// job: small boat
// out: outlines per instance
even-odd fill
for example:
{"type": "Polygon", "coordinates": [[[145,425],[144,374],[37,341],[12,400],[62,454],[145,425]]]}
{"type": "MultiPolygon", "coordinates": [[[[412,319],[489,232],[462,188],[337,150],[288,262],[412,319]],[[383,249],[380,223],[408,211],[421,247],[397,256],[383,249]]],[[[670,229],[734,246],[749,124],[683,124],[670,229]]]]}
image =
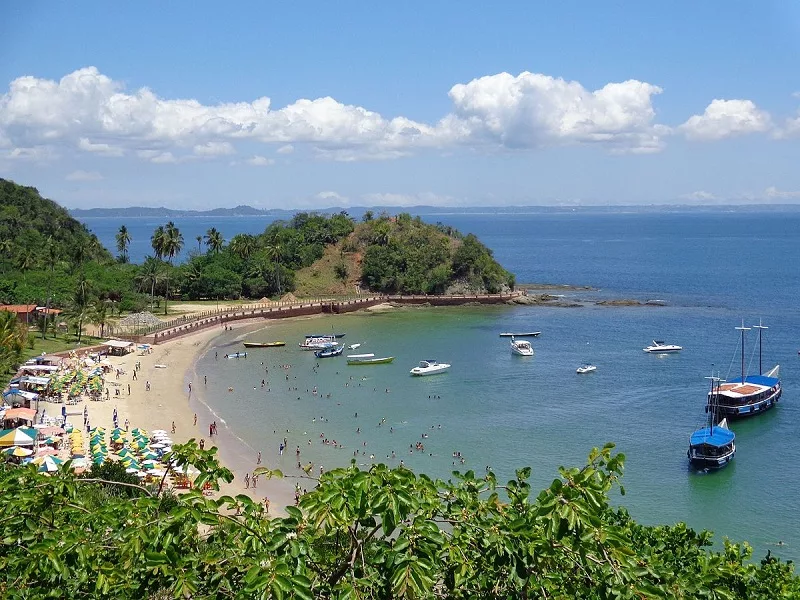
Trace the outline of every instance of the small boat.
{"type": "Polygon", "coordinates": [[[354,350],[358,348],[363,344],[359,343],[353,343],[355,344],[350,344],[347,349],[354,350]]]}
{"type": "Polygon", "coordinates": [[[410,370],[410,374],[414,376],[423,376],[441,373],[447,370],[452,365],[445,363],[440,363],[435,360],[429,359],[418,362],[420,363],[415,367],[410,370]]]}
{"type": "Polygon", "coordinates": [[[317,358],[328,358],[338,356],[342,354],[344,350],[344,346],[336,346],[331,348],[323,349],[315,351],[314,353],[317,358]]]}
{"type": "Polygon", "coordinates": [[[690,438],[690,443],[687,456],[691,465],[701,469],[719,469],[727,465],[735,457],[735,434],[727,427],[727,419],[723,419],[715,427],[714,423],[718,417],[718,403],[721,380],[711,375],[711,390],[709,394],[706,410],[709,414],[708,425],[693,432],[690,438]]]}
{"type": "Polygon", "coordinates": [[[542,334],[539,330],[536,332],[521,332],[523,333],[518,332],[514,333],[510,332],[506,332],[500,333],[500,337],[536,337],[542,334]]]}
{"type": "Polygon", "coordinates": [[[391,363],[394,359],[394,357],[377,357],[373,354],[360,354],[356,355],[351,355],[347,356],[347,365],[362,365],[385,364],[391,363]]]}
{"type": "Polygon", "coordinates": [[[762,333],[767,327],[760,324],[752,327],[759,330],[759,373],[764,373],[757,375],[746,375],[745,371],[744,346],[744,334],[751,328],[742,326],[735,328],[741,331],[741,377],[730,379],[720,385],[717,391],[715,400],[719,416],[734,419],[749,417],[762,413],[775,406],[781,397],[782,391],[781,381],[779,376],[780,366],[776,366],[766,373],[762,372],[762,333]]]}
{"type": "Polygon", "coordinates": [[[163,364],[156,364],[155,363],[154,368],[163,369],[167,368],[167,365],[163,364]]]}
{"type": "Polygon", "coordinates": [[[336,346],[335,337],[331,335],[332,336],[309,337],[299,344],[299,347],[304,350],[314,350],[329,349],[336,346]]]}
{"type": "Polygon", "coordinates": [[[235,352],[237,353],[233,353],[227,354],[226,353],[225,358],[231,359],[246,358],[247,356],[247,352],[235,352]]]}
{"type": "Polygon", "coordinates": [[[661,340],[653,340],[653,344],[643,349],[644,352],[653,353],[672,353],[677,352],[682,350],[682,346],[667,344],[661,340]]]}
{"type": "Polygon", "coordinates": [[[516,340],[512,337],[510,344],[512,354],[520,356],[534,356],[534,350],[531,343],[525,340],[516,340]]]}
{"type": "Polygon", "coordinates": [[[307,334],[306,333],[305,338],[314,338],[331,337],[337,339],[343,338],[347,334],[343,333],[337,333],[335,334],[307,334]]]}
{"type": "Polygon", "coordinates": [[[285,346],[285,341],[274,341],[272,342],[243,342],[243,345],[247,348],[263,348],[280,347],[285,346]]]}
{"type": "Polygon", "coordinates": [[[594,365],[588,364],[584,364],[582,365],[576,369],[576,373],[580,374],[584,374],[589,373],[596,371],[597,367],[594,365]]]}

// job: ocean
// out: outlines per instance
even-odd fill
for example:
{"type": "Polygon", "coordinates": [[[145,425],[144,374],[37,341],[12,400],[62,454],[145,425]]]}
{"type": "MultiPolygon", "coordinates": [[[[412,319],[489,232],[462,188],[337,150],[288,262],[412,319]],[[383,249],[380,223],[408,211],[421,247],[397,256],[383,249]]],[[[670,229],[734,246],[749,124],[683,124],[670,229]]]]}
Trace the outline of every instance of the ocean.
{"type": "MultiPolygon", "coordinates": [[[[284,349],[251,350],[247,359],[224,360],[225,352],[241,350],[241,331],[223,333],[197,363],[195,382],[207,375],[204,400],[240,440],[240,456],[263,452],[264,461],[294,473],[298,445],[301,463],[329,469],[355,460],[366,465],[372,460],[405,465],[435,477],[448,478],[453,469],[494,470],[502,481],[523,466],[533,466],[532,485],[546,487],[561,466],[581,466],[592,447],[613,441],[626,456],[624,497],[615,496],[639,521],[652,524],[684,521],[694,528],[715,530],[717,544],[725,537],[751,542],[757,559],[768,551],[788,559],[800,559],[800,531],[791,525],[800,509],[800,449],[798,445],[798,311],[800,248],[797,243],[799,213],[641,213],[443,214],[423,216],[477,235],[519,282],[593,286],[591,291],[563,290],[564,300],[581,300],[581,308],[511,307],[420,308],[272,323],[246,337],[257,341],[286,340],[284,349]],[[717,473],[697,473],[688,468],[686,454],[690,432],[703,425],[707,377],[713,372],[732,378],[739,373],[737,324],[765,323],[764,368],[779,364],[785,393],[777,409],[732,426],[737,435],[737,456],[729,467],[717,473]],[[397,357],[391,365],[347,366],[344,357],[320,360],[296,347],[305,334],[346,331],[345,342],[364,344],[357,351],[397,357]],[[500,331],[542,331],[531,358],[512,356],[500,331]],[[408,370],[427,357],[453,364],[448,373],[424,378],[410,378],[408,370]],[[595,299],[663,300],[664,307],[611,307],[594,305],[595,299]],[[656,357],[641,351],[655,338],[684,346],[682,353],[656,357]],[[582,361],[597,364],[597,371],[586,376],[574,373],[582,361]],[[288,449],[279,455],[279,443],[288,438],[288,449]]],[[[249,218],[175,219],[188,241],[213,225],[228,239],[238,232],[260,232],[269,221],[249,218]]],[[[151,232],[159,223],[144,218],[125,221],[134,239],[130,252],[135,259],[146,253],[151,232]]],[[[118,219],[85,219],[86,224],[111,248],[118,219]]],[[[747,337],[746,359],[750,373],[758,369],[755,331],[747,337]]]]}

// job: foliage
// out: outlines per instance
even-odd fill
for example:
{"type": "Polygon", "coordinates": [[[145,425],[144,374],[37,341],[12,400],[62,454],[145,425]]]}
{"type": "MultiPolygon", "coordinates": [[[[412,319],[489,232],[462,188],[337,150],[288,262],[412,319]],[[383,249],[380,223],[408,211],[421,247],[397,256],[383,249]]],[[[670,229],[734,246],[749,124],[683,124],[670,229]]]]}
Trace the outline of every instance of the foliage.
{"type": "Polygon", "coordinates": [[[18,320],[15,313],[0,310],[0,377],[7,374],[21,362],[28,336],[27,330],[18,320]]]}
{"type": "MultiPolygon", "coordinates": [[[[609,446],[593,451],[585,468],[562,469],[550,486],[534,497],[529,484],[530,469],[520,469],[513,480],[500,486],[493,474],[454,473],[456,483],[435,481],[406,469],[376,465],[363,472],[354,465],[323,474],[317,488],[301,497],[299,508],[287,507],[288,516],[269,518],[261,505],[244,496],[209,499],[196,490],[176,497],[137,487],[128,496],[107,492],[114,484],[94,473],[80,480],[63,471],[47,478],[32,467],[0,466],[0,538],[0,596],[24,598],[59,597],[114,598],[180,597],[203,598],[487,598],[596,599],[691,598],[768,600],[799,597],[800,583],[791,565],[769,556],[758,564],[749,563],[750,547],[726,542],[722,552],[710,551],[711,533],[696,533],[683,525],[650,527],[636,523],[624,509],[611,508],[607,495],[621,475],[624,459],[609,446]]],[[[201,450],[193,442],[175,446],[169,464],[192,464],[200,470],[199,485],[231,480],[231,473],[216,462],[215,449],[201,450]]],[[[261,467],[258,472],[269,478],[281,474],[261,467]]]]}

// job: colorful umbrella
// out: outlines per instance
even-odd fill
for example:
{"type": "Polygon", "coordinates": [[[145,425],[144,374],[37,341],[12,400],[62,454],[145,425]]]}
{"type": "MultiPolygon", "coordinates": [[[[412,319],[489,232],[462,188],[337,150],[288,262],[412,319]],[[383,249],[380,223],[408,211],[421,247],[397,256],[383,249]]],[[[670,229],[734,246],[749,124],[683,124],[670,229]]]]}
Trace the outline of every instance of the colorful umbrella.
{"type": "Polygon", "coordinates": [[[0,446],[17,446],[21,445],[25,446],[34,444],[37,434],[36,430],[32,428],[20,428],[8,430],[4,430],[0,432],[0,446]]]}
{"type": "Polygon", "coordinates": [[[60,465],[64,463],[60,458],[48,455],[46,456],[37,458],[32,461],[35,464],[39,465],[38,472],[54,472],[58,470],[60,465]]]}
{"type": "Polygon", "coordinates": [[[2,451],[9,455],[17,457],[23,457],[31,455],[33,452],[32,450],[24,448],[17,446],[13,446],[2,451]]]}

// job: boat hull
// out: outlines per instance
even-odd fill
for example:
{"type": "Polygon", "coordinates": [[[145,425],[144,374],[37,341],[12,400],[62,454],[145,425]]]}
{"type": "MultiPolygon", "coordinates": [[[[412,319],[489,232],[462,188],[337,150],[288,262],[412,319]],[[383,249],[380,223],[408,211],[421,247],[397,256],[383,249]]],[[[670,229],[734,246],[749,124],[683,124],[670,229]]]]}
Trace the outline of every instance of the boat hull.
{"type": "Polygon", "coordinates": [[[279,341],[277,342],[268,342],[264,343],[260,342],[243,342],[244,347],[249,348],[263,348],[280,347],[285,346],[285,342],[279,341]]]}
{"type": "Polygon", "coordinates": [[[389,364],[394,360],[394,357],[384,357],[382,358],[356,359],[348,359],[346,364],[355,366],[362,365],[389,364]]]}
{"type": "Polygon", "coordinates": [[[411,375],[417,377],[433,375],[443,373],[447,371],[450,368],[448,367],[444,368],[428,370],[418,370],[418,368],[412,369],[410,372],[411,375]]]}
{"type": "Polygon", "coordinates": [[[780,399],[782,394],[782,389],[778,388],[773,394],[759,401],[737,405],[720,404],[716,407],[717,413],[720,417],[724,417],[730,420],[738,420],[756,416],[765,412],[774,407],[780,399]]]}
{"type": "Polygon", "coordinates": [[[693,452],[693,448],[690,448],[687,454],[691,466],[698,469],[705,470],[717,470],[725,467],[732,461],[735,456],[735,449],[729,453],[722,456],[706,456],[699,452],[693,452]]]}

